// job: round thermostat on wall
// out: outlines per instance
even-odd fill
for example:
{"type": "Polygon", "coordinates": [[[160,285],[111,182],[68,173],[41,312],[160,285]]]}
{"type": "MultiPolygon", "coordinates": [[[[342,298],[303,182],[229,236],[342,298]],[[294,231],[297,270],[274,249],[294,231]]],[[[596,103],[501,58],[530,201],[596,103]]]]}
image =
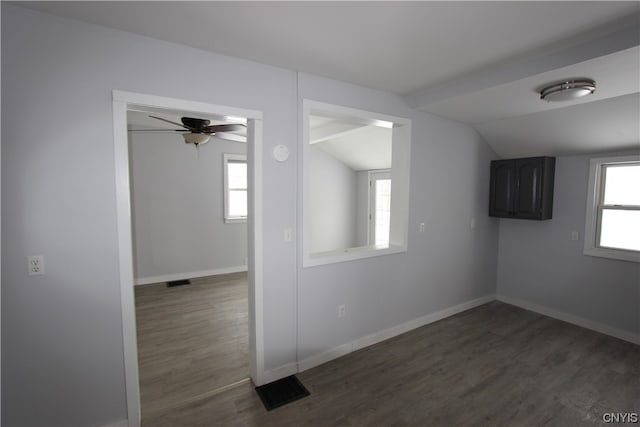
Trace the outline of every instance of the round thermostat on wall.
{"type": "Polygon", "coordinates": [[[289,156],[289,149],[284,145],[278,145],[273,148],[273,158],[279,162],[283,162],[287,160],[289,156]]]}

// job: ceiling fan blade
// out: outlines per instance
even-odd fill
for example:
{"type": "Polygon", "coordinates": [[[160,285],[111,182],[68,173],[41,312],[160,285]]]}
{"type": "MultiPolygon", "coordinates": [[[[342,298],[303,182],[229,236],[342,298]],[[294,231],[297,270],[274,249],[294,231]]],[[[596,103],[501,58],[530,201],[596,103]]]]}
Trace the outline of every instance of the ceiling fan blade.
{"type": "Polygon", "coordinates": [[[174,122],[160,117],[149,115],[149,117],[169,123],[170,123],[183,128],[188,129],[187,127],[180,123],[174,122]]]}
{"type": "Polygon", "coordinates": [[[243,130],[247,127],[243,124],[221,124],[219,125],[209,125],[201,130],[205,133],[231,132],[243,130]]]}
{"type": "Polygon", "coordinates": [[[187,129],[128,129],[129,132],[184,132],[189,132],[189,130],[187,129]]]}

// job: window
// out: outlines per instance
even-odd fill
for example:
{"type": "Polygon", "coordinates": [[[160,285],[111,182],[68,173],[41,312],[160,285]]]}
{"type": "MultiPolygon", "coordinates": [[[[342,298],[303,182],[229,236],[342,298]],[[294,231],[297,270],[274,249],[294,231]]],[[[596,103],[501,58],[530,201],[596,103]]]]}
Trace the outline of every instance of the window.
{"type": "Polygon", "coordinates": [[[239,154],[224,154],[224,208],[225,210],[224,214],[225,222],[245,222],[247,218],[247,169],[246,156],[239,154]]]}
{"type": "Polygon", "coordinates": [[[584,253],[588,255],[640,262],[640,159],[637,155],[612,158],[595,158],[591,160],[584,253]]]}
{"type": "Polygon", "coordinates": [[[391,180],[389,171],[370,171],[370,199],[371,203],[369,216],[370,220],[370,240],[376,247],[388,247],[389,243],[391,204],[391,180]]]}

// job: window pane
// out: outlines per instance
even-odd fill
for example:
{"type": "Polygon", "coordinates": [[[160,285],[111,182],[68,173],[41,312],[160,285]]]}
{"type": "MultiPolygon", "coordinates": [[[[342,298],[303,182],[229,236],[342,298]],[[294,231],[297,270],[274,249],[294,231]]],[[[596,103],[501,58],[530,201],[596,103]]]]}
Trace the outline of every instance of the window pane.
{"type": "Polygon", "coordinates": [[[228,182],[229,188],[234,189],[247,189],[247,166],[245,162],[236,162],[228,161],[228,182]]]}
{"type": "Polygon", "coordinates": [[[613,205],[640,205],[640,164],[634,164],[630,165],[610,166],[606,167],[605,181],[604,204],[613,205]]]}
{"type": "Polygon", "coordinates": [[[391,188],[391,179],[377,179],[375,182],[375,245],[389,245],[390,221],[390,210],[391,188]]]}
{"type": "Polygon", "coordinates": [[[602,216],[600,238],[600,246],[605,247],[640,251],[640,211],[634,210],[625,210],[603,209],[602,216]]]}
{"type": "Polygon", "coordinates": [[[247,217],[247,190],[229,190],[229,200],[228,215],[231,217],[247,217]]]}

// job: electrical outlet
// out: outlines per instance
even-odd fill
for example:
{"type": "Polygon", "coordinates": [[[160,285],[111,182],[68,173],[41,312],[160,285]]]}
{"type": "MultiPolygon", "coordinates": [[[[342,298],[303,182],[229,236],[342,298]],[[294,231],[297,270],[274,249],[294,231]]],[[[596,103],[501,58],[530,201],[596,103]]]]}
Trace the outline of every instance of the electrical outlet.
{"type": "Polygon", "coordinates": [[[346,306],[343,304],[338,307],[338,317],[340,318],[345,317],[346,313],[346,306]]]}
{"type": "Polygon", "coordinates": [[[44,261],[44,257],[41,255],[36,255],[34,256],[28,256],[28,275],[32,276],[35,275],[45,275],[44,261]]]}

